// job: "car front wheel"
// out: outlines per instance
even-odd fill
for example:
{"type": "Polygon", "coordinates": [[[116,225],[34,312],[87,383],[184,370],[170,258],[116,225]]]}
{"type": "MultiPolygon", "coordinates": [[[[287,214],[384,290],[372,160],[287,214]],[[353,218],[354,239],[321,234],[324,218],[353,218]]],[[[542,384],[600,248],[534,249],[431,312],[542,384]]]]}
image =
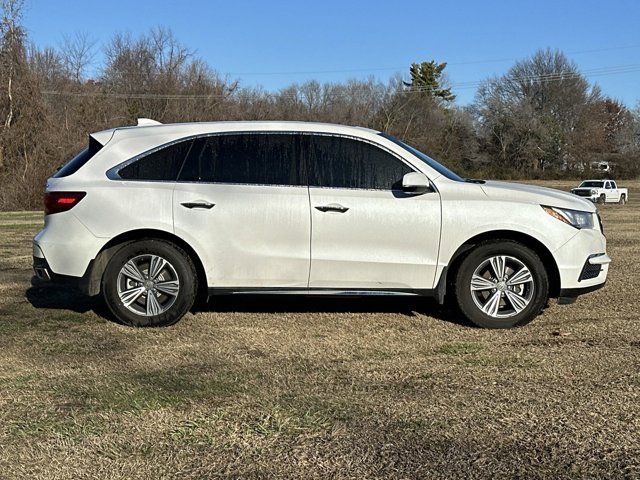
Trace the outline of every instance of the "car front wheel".
{"type": "Polygon", "coordinates": [[[542,310],[548,301],[549,281],[544,265],[536,253],[522,244],[512,241],[495,241],[481,244],[472,250],[463,260],[457,272],[455,280],[455,289],[457,302],[461,310],[469,320],[479,327],[488,328],[509,328],[523,325],[534,319],[542,310]]]}
{"type": "Polygon", "coordinates": [[[197,279],[195,269],[189,256],[175,245],[162,240],[151,239],[128,243],[118,250],[110,260],[105,270],[102,281],[102,295],[111,312],[125,325],[143,327],[152,327],[172,325],[181,319],[193,305],[197,288],[197,279]]]}

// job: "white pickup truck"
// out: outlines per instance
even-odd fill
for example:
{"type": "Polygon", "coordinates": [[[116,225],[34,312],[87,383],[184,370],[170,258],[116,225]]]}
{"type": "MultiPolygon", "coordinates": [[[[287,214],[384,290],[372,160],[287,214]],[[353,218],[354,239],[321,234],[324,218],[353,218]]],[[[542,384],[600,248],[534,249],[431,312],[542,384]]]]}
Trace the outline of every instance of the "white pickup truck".
{"type": "Polygon", "coordinates": [[[612,180],[585,180],[576,188],[571,189],[571,193],[583,197],[588,198],[592,201],[599,204],[610,203],[614,203],[625,204],[628,200],[628,188],[618,188],[616,182],[612,180]]]}

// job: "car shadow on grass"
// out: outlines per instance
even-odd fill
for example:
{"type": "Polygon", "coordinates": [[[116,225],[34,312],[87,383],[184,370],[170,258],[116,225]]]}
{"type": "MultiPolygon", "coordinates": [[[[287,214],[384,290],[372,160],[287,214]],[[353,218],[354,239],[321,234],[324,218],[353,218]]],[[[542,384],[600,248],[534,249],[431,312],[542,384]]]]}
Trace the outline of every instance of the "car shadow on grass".
{"type": "Polygon", "coordinates": [[[197,306],[195,311],[235,312],[250,313],[385,313],[404,315],[410,317],[416,317],[419,313],[439,320],[463,326],[473,326],[456,308],[448,304],[439,305],[435,299],[420,297],[398,297],[390,296],[348,297],[289,295],[250,295],[223,295],[211,297],[207,303],[197,306]]]}
{"type": "MultiPolygon", "coordinates": [[[[377,297],[319,297],[299,295],[221,295],[210,298],[207,302],[200,301],[193,309],[193,313],[203,312],[256,313],[310,313],[384,313],[397,314],[413,317],[420,314],[450,323],[465,326],[472,326],[457,309],[448,305],[439,305],[434,299],[421,297],[395,297],[391,296],[377,297]]],[[[36,309],[67,310],[78,313],[92,312],[99,316],[112,322],[119,323],[111,313],[100,297],[88,297],[71,287],[43,282],[34,277],[31,282],[32,286],[25,291],[26,300],[36,309]]]]}
{"type": "Polygon", "coordinates": [[[102,317],[110,320],[114,320],[105,304],[97,297],[91,297],[84,295],[73,287],[45,282],[34,276],[31,280],[31,285],[25,292],[25,298],[34,308],[39,309],[68,310],[77,313],[85,313],[91,311],[102,317]]]}

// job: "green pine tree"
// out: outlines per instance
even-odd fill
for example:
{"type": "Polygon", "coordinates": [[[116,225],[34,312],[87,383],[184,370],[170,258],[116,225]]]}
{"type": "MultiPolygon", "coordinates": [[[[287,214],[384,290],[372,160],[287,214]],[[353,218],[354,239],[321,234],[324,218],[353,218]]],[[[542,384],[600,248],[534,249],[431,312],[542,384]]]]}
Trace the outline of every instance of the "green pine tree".
{"type": "Polygon", "coordinates": [[[433,60],[428,62],[412,63],[410,70],[411,82],[404,82],[405,86],[409,87],[413,91],[419,91],[430,97],[447,101],[453,101],[455,97],[450,88],[443,88],[441,78],[443,71],[447,64],[446,62],[438,64],[433,60]]]}

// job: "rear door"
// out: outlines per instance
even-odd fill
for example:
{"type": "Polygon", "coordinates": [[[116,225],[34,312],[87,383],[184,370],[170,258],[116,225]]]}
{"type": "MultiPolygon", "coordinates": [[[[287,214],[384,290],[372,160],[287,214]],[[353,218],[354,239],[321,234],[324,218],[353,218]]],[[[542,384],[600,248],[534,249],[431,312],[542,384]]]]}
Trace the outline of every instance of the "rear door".
{"type": "Polygon", "coordinates": [[[296,155],[296,136],[291,134],[261,133],[233,133],[196,138],[178,178],[173,197],[174,222],[176,234],[188,239],[205,259],[209,287],[255,287],[308,287],[310,234],[309,199],[305,172],[296,155]]]}
{"type": "Polygon", "coordinates": [[[433,191],[420,195],[407,195],[400,190],[403,175],[414,170],[408,164],[381,147],[360,139],[331,135],[309,135],[302,151],[309,166],[310,197],[312,223],[310,288],[373,289],[429,289],[434,286],[441,222],[439,193],[433,191]]]}

